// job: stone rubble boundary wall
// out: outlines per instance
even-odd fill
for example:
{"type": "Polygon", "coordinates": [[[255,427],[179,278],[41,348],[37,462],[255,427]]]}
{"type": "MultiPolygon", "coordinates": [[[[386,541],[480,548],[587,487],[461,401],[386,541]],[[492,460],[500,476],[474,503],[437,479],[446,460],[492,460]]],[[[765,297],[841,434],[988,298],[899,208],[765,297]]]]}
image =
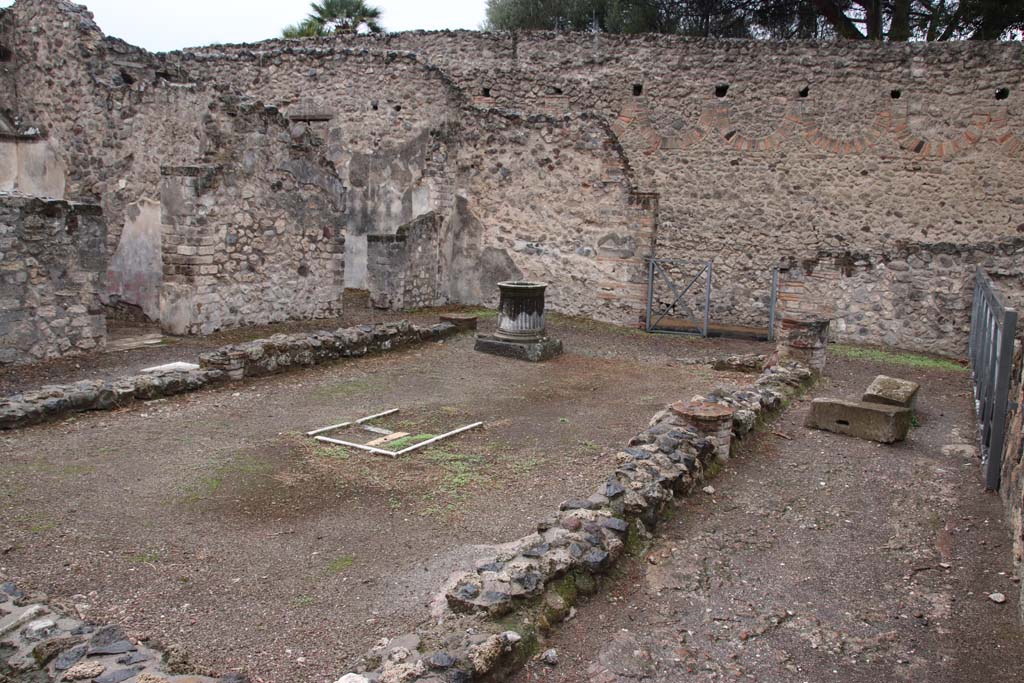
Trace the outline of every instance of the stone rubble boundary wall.
{"type": "MultiPolygon", "coordinates": [[[[557,514],[539,523],[536,532],[502,546],[494,558],[478,565],[475,570],[453,577],[444,588],[442,605],[434,615],[441,617],[425,624],[415,633],[384,640],[365,656],[361,673],[348,673],[336,683],[442,683],[454,681],[500,680],[537,650],[538,637],[568,617],[577,598],[597,590],[597,577],[607,572],[626,552],[639,550],[675,496],[687,496],[718,471],[729,441],[707,437],[688,427],[684,418],[669,408],[655,415],[647,429],[636,436],[616,456],[618,467],[590,497],[563,501],[557,514]]],[[[762,420],[805,390],[815,377],[811,370],[795,362],[765,369],[753,385],[733,390],[718,389],[693,401],[732,408],[732,438],[743,438],[762,420]]]]}
{"type": "MultiPolygon", "coordinates": [[[[1024,560],[1024,408],[1024,356],[1019,338],[1015,345],[1014,365],[1011,377],[1010,400],[1017,403],[1008,417],[1007,431],[1002,458],[1001,483],[999,491],[1003,501],[1012,539],[1012,555],[1017,577],[1021,577],[1024,560]]],[[[1021,604],[1019,618],[1024,624],[1024,604],[1021,604]]],[[[1024,581],[1020,587],[1022,600],[1024,600],[1024,581]]]]}
{"type": "Polygon", "coordinates": [[[129,376],[114,380],[85,380],[68,385],[45,386],[38,390],[13,395],[0,400],[0,430],[13,429],[60,419],[77,412],[114,409],[138,400],[144,401],[193,391],[225,381],[280,373],[292,367],[306,367],[344,358],[360,357],[370,353],[388,351],[420,342],[444,339],[457,333],[457,328],[448,322],[423,327],[401,322],[365,325],[306,334],[280,335],[235,345],[229,345],[200,356],[201,369],[129,376]]]}
{"type": "Polygon", "coordinates": [[[237,673],[218,678],[189,675],[174,675],[166,671],[171,655],[131,637],[118,625],[95,626],[69,615],[73,610],[48,603],[45,595],[24,593],[9,581],[0,584],[0,680],[33,683],[61,680],[86,680],[101,683],[119,683],[128,679],[133,683],[247,683],[249,679],[237,673]]]}

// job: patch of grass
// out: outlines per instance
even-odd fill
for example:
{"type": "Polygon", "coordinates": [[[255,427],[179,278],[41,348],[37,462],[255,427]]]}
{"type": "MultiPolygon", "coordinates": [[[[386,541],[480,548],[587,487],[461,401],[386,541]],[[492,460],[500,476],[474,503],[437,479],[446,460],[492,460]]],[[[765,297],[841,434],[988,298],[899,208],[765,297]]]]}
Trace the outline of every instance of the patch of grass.
{"type": "Polygon", "coordinates": [[[601,447],[592,441],[588,440],[579,441],[579,445],[585,449],[591,451],[600,451],[601,447]]]}
{"type": "Polygon", "coordinates": [[[314,446],[314,452],[318,457],[327,458],[332,458],[342,460],[348,460],[352,454],[350,450],[344,446],[336,445],[331,446],[323,445],[323,442],[315,442],[319,445],[314,446]]]}
{"type": "Polygon", "coordinates": [[[200,501],[211,497],[219,490],[223,483],[223,477],[218,474],[202,476],[199,481],[187,488],[185,494],[185,501],[191,503],[196,503],[200,501]]]}
{"type": "Polygon", "coordinates": [[[428,515],[436,515],[444,512],[453,513],[458,511],[465,498],[467,487],[487,481],[487,476],[480,472],[480,467],[484,462],[484,458],[477,455],[465,454],[439,449],[427,450],[426,458],[443,469],[444,474],[438,485],[438,489],[424,496],[425,501],[434,503],[421,514],[428,515]]]}
{"type": "Polygon", "coordinates": [[[227,479],[233,475],[237,475],[244,478],[271,476],[275,469],[274,465],[255,456],[242,454],[236,454],[214,466],[212,470],[202,476],[195,482],[184,489],[184,498],[186,503],[194,504],[212,497],[219,492],[227,479]]]}
{"type": "Polygon", "coordinates": [[[524,476],[530,473],[543,462],[540,458],[532,457],[528,458],[516,458],[511,460],[511,468],[514,474],[518,476],[524,476]]]}
{"type": "Polygon", "coordinates": [[[155,550],[147,550],[129,557],[129,562],[136,564],[151,564],[159,562],[161,558],[159,552],[155,550]]]}
{"type": "Polygon", "coordinates": [[[395,451],[398,451],[415,444],[420,443],[434,437],[434,434],[424,433],[423,434],[411,435],[399,438],[386,444],[384,448],[395,451]]]}
{"type": "Polygon", "coordinates": [[[297,597],[294,601],[294,606],[300,608],[309,607],[315,605],[317,601],[314,597],[305,595],[297,597]]]}
{"type": "Polygon", "coordinates": [[[355,560],[353,556],[346,555],[334,559],[329,562],[327,566],[327,571],[333,574],[338,574],[343,572],[349,568],[354,564],[355,560]]]}
{"type": "Polygon", "coordinates": [[[561,417],[557,420],[562,424],[567,424],[570,422],[569,418],[561,417]]]}
{"type": "Polygon", "coordinates": [[[319,387],[311,392],[311,397],[320,400],[327,400],[347,397],[366,392],[375,388],[376,384],[372,381],[367,379],[353,379],[335,384],[331,384],[319,387]]]}
{"type": "Polygon", "coordinates": [[[475,308],[467,311],[467,314],[477,316],[478,319],[483,320],[498,318],[498,311],[493,309],[481,308],[475,308]]]}
{"type": "Polygon", "coordinates": [[[829,346],[830,351],[838,356],[850,359],[872,361],[892,365],[924,369],[929,369],[959,372],[967,372],[966,367],[952,360],[921,355],[907,352],[891,351],[886,351],[879,349],[841,344],[829,346]]]}
{"type": "Polygon", "coordinates": [[[912,428],[919,428],[921,424],[918,417],[916,414],[912,414],[910,424],[912,428]]]}

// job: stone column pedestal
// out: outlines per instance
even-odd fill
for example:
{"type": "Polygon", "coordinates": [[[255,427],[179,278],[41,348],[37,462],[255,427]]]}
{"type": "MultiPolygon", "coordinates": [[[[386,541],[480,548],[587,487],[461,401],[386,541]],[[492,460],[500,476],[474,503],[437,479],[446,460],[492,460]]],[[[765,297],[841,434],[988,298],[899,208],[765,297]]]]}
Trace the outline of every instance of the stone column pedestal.
{"type": "Polygon", "coordinates": [[[493,335],[477,335],[475,346],[477,351],[535,362],[544,361],[559,355],[562,351],[561,341],[546,336],[544,311],[546,283],[522,281],[498,282],[500,294],[498,329],[493,335]]]}
{"type": "Polygon", "coordinates": [[[717,457],[721,460],[728,460],[730,453],[732,434],[732,422],[735,409],[727,405],[711,401],[688,402],[681,401],[671,405],[671,410],[681,418],[686,426],[693,429],[700,435],[709,439],[715,444],[717,457]]]}
{"type": "Polygon", "coordinates": [[[780,361],[789,360],[798,362],[808,367],[815,372],[820,372],[825,368],[830,320],[826,318],[810,317],[808,318],[783,318],[781,322],[781,331],[778,347],[778,356],[780,361]]]}

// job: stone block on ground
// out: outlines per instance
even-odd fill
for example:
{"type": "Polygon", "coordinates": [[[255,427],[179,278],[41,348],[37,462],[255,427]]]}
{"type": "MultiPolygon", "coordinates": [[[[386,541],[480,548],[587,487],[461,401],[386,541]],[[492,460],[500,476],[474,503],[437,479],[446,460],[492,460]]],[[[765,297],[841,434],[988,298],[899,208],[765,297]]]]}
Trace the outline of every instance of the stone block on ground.
{"type": "Polygon", "coordinates": [[[883,443],[894,443],[905,439],[911,425],[911,411],[907,408],[867,402],[828,398],[813,399],[806,423],[806,427],[819,429],[883,443]]]}
{"type": "Polygon", "coordinates": [[[484,335],[477,335],[474,350],[490,354],[534,362],[540,362],[552,359],[562,353],[562,344],[560,340],[547,338],[529,342],[509,341],[492,336],[484,335]]]}
{"type": "Polygon", "coordinates": [[[862,400],[866,402],[913,408],[920,385],[912,381],[895,378],[879,374],[871,383],[863,395],[862,400]]]}

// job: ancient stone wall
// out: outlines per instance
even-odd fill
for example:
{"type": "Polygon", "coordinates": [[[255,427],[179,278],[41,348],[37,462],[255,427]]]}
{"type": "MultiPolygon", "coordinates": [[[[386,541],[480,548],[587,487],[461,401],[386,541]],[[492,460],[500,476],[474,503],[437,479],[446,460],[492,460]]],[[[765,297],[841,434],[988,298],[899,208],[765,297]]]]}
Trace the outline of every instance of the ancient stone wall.
{"type": "Polygon", "coordinates": [[[288,123],[277,110],[258,103],[224,96],[212,109],[203,129],[210,145],[201,165],[162,167],[161,198],[163,283],[160,293],[160,318],[162,326],[173,334],[206,334],[225,327],[340,315],[342,303],[345,235],[339,220],[344,211],[344,192],[332,166],[319,157],[307,131],[289,130],[288,123]]]}
{"type": "MultiPolygon", "coordinates": [[[[62,1],[18,0],[15,39],[19,107],[45,126],[68,167],[68,197],[98,196],[110,216],[112,251],[140,201],[153,200],[158,166],[189,162],[203,146],[202,110],[220,88],[249,94],[281,108],[298,132],[311,131],[346,188],[347,284],[361,287],[367,281],[366,234],[386,234],[432,210],[445,216],[441,269],[452,301],[485,301],[494,295],[479,285],[480,271],[529,272],[551,281],[552,308],[623,322],[641,318],[645,294],[641,251],[631,248],[637,233],[651,232],[656,256],[715,261],[712,322],[764,326],[772,267],[847,252],[878,262],[905,244],[948,243],[957,249],[1002,242],[1024,232],[1024,210],[1014,188],[1024,166],[1021,44],[972,43],[924,44],[779,43],[592,34],[425,32],[209,47],[155,56],[101,35],[88,14],[62,1]],[[599,165],[621,183],[592,182],[599,165]],[[600,248],[636,263],[606,262],[600,248]],[[557,170],[542,173],[544,158],[557,170]],[[509,181],[514,163],[525,164],[509,181]]],[[[960,353],[965,339],[918,345],[919,327],[931,324],[924,311],[908,310],[918,321],[877,336],[898,345],[960,353]]],[[[860,309],[852,294],[882,271],[873,268],[828,292],[837,310],[860,309]]],[[[942,322],[923,335],[936,340],[948,333],[942,322]]]]}
{"type": "MultiPolygon", "coordinates": [[[[389,36],[349,37],[320,42],[270,41],[253,46],[218,46],[182,56],[186,62],[216,53],[220,61],[244,54],[248,60],[297,58],[300,45],[335,51],[345,47],[394,54],[406,50],[442,72],[479,110],[494,107],[530,115],[587,112],[611,123],[635,177],[635,190],[659,193],[657,256],[716,261],[712,319],[735,324],[765,325],[772,268],[781,262],[814,259],[822,252],[866,254],[879,260],[901,241],[971,246],[1013,237],[1024,228],[1024,208],[1014,200],[1013,179],[1024,168],[1022,50],[1019,44],[865,45],[691,40],[665,36],[628,37],[601,35],[437,33],[416,32],[389,36]]],[[[860,307],[849,295],[868,277],[862,272],[855,287],[849,282],[831,293],[837,309],[860,307]]],[[[567,267],[553,281],[553,293],[573,282],[575,268],[567,267]]],[[[884,339],[919,349],[909,328],[884,339]]],[[[504,226],[485,219],[482,226],[495,243],[504,226]]],[[[962,350],[963,337],[938,350],[954,354],[962,350]]],[[[332,70],[317,70],[318,82],[330,81],[332,70]]],[[[937,325],[928,336],[941,337],[946,330],[937,325]]],[[[532,266],[543,271],[543,258],[533,258],[532,266]]],[[[481,213],[470,197],[469,211],[481,213]]]]}
{"type": "Polygon", "coordinates": [[[0,112],[7,112],[10,117],[17,113],[17,99],[15,69],[16,65],[15,54],[13,49],[15,28],[14,23],[14,13],[7,9],[0,8],[0,112]]]}
{"type": "Polygon", "coordinates": [[[106,267],[105,226],[99,207],[16,195],[0,194],[0,363],[29,362],[71,354],[101,347],[105,341],[105,323],[100,304],[101,277],[106,267]]]}
{"type": "Polygon", "coordinates": [[[401,226],[426,213],[451,205],[445,138],[450,118],[457,115],[460,95],[437,69],[428,68],[413,54],[352,49],[315,41],[236,50],[213,47],[162,57],[168,70],[180,69],[194,80],[225,84],[280,107],[297,127],[308,128],[322,141],[324,154],[334,165],[347,190],[348,208],[343,220],[347,238],[346,281],[349,287],[364,288],[367,282],[366,237],[371,234],[393,234],[401,226]]]}
{"type": "Polygon", "coordinates": [[[978,243],[967,246],[944,243],[905,244],[890,252],[868,254],[822,253],[798,263],[784,263],[779,278],[779,321],[784,316],[821,315],[832,319],[831,335],[834,340],[898,346],[945,355],[959,355],[965,351],[964,340],[969,332],[975,269],[980,265],[998,282],[1010,302],[1024,303],[1024,238],[1010,238],[1000,242],[978,243]]]}
{"type": "Polygon", "coordinates": [[[367,236],[367,257],[370,301],[373,306],[384,309],[410,309],[437,305],[445,299],[441,273],[441,231],[444,218],[436,212],[430,212],[399,228],[394,235],[371,234],[367,236]]]}
{"type": "MultiPolygon", "coordinates": [[[[1002,462],[1000,493],[1003,500],[1012,537],[1012,550],[1014,565],[1017,569],[1017,577],[1021,572],[1020,568],[1024,560],[1024,358],[1022,358],[1022,345],[1018,339],[1015,350],[1015,359],[1009,398],[1015,404],[1009,417],[1002,462]]],[[[1019,604],[1021,622],[1024,623],[1024,599],[1019,604]]],[[[1021,597],[1024,598],[1024,584],[1021,584],[1021,597]]]]}

